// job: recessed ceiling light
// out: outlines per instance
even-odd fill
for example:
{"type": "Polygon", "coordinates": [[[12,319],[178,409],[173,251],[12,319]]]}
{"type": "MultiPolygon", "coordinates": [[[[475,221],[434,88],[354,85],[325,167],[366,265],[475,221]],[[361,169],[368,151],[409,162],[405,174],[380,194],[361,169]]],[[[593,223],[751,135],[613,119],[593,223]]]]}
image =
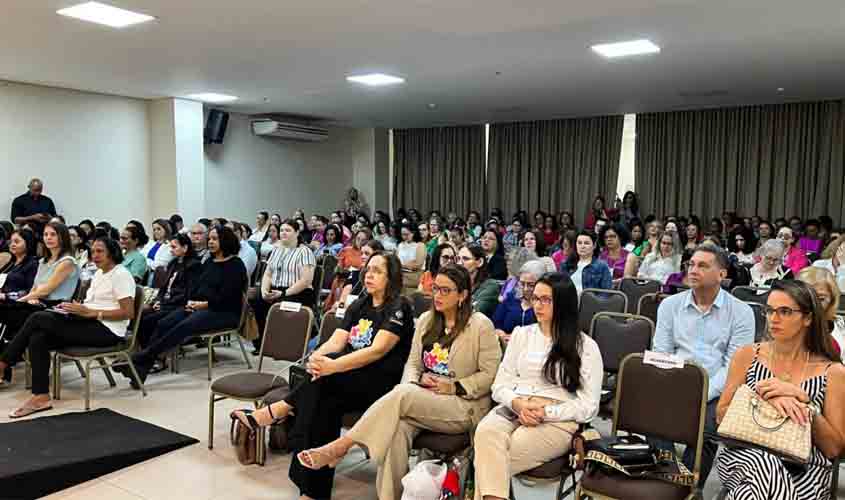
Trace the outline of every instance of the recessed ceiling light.
{"type": "Polygon", "coordinates": [[[222,94],[214,93],[199,93],[195,94],[191,94],[184,97],[189,99],[213,103],[221,103],[235,101],[239,97],[222,94]]]}
{"type": "Polygon", "coordinates": [[[379,86],[396,84],[400,84],[406,82],[403,78],[385,74],[377,73],[372,74],[346,76],[346,80],[350,82],[359,83],[371,86],[379,86]]]}
{"type": "Polygon", "coordinates": [[[96,23],[116,28],[121,28],[136,24],[154,20],[154,17],[107,5],[97,2],[91,1],[55,11],[59,14],[65,16],[96,23]]]}
{"type": "Polygon", "coordinates": [[[657,53],[662,49],[649,40],[645,39],[636,40],[616,43],[592,45],[591,49],[596,52],[605,57],[610,58],[638,55],[642,54],[657,53]]]}
{"type": "Polygon", "coordinates": [[[778,87],[780,88],[777,88],[777,89],[778,92],[782,92],[786,89],[782,87],[778,87]]]}
{"type": "Polygon", "coordinates": [[[434,109],[436,108],[436,104],[434,103],[429,103],[428,106],[429,109],[434,109]]]}

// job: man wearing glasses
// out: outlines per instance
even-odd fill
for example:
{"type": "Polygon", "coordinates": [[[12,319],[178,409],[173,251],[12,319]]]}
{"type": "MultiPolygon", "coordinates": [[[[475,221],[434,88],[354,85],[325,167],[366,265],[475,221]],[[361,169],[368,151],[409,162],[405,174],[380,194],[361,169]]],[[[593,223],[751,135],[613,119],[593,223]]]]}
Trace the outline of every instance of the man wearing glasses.
{"type": "MultiPolygon", "coordinates": [[[[753,343],[755,330],[754,314],[749,306],[721,288],[721,280],[725,278],[730,264],[728,255],[721,249],[707,243],[696,248],[688,264],[688,281],[691,289],[669,297],[662,301],[658,309],[657,322],[653,345],[653,351],[676,355],[686,361],[694,361],[703,367],[709,376],[707,403],[699,487],[703,487],[712,467],[718,446],[714,438],[716,431],[715,412],[719,397],[724,389],[730,362],[734,354],[740,347],[753,343]]],[[[684,453],[683,462],[692,471],[695,449],[688,446],[684,453]]],[[[661,448],[672,449],[668,443],[657,443],[661,448]]]]}

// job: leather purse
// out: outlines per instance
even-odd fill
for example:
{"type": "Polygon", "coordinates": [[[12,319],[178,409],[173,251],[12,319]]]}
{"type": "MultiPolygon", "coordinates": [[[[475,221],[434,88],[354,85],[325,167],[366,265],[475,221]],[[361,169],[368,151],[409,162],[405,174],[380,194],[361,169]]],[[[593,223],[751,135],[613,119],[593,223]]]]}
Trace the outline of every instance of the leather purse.
{"type": "Polygon", "coordinates": [[[243,465],[251,465],[257,463],[257,434],[248,427],[243,424],[239,419],[233,418],[230,427],[230,440],[235,450],[238,461],[243,465]]]}
{"type": "Polygon", "coordinates": [[[728,445],[741,447],[764,448],[784,460],[802,465],[809,463],[812,447],[811,425],[803,426],[796,423],[789,418],[781,416],[775,408],[761,397],[747,385],[742,385],[736,391],[728,409],[717,431],[719,435],[729,439],[728,445]]]}

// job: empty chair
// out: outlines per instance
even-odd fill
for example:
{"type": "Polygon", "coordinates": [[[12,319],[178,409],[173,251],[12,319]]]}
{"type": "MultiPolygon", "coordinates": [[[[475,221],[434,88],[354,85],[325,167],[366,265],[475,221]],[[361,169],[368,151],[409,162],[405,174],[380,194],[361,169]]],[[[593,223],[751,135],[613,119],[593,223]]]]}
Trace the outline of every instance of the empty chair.
{"type": "Polygon", "coordinates": [[[648,318],[656,324],[657,320],[657,312],[661,301],[670,295],[669,294],[661,293],[652,293],[641,296],[637,309],[637,314],[648,318]]]}
{"type": "Polygon", "coordinates": [[[650,293],[656,293],[661,291],[662,285],[661,281],[647,279],[633,278],[624,278],[620,284],[620,291],[626,295],[628,299],[627,310],[628,314],[635,314],[639,303],[639,299],[644,295],[650,293]]]}
{"type": "Polygon", "coordinates": [[[732,294],[739,299],[745,302],[752,302],[764,305],[767,303],[769,292],[769,288],[761,288],[749,286],[737,286],[732,290],[732,294]]]}
{"type": "Polygon", "coordinates": [[[593,317],[600,312],[608,312],[625,313],[628,308],[628,299],[626,295],[619,291],[587,288],[583,290],[580,298],[578,318],[578,325],[579,331],[589,334],[593,317]]]}

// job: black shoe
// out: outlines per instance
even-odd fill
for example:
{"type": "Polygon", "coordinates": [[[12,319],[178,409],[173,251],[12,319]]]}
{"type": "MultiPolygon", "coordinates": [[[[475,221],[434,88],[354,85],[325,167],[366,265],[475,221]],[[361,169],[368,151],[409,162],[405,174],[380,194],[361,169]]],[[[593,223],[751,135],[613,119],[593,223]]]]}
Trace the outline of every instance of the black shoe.
{"type": "MultiPolygon", "coordinates": [[[[137,372],[141,383],[145,383],[152,366],[136,364],[135,367],[137,372]]],[[[137,390],[141,390],[140,384],[132,377],[130,381],[130,385],[133,389],[137,390]]]]}
{"type": "Polygon", "coordinates": [[[2,377],[2,380],[7,383],[11,383],[12,379],[12,368],[11,366],[7,366],[4,370],[2,377]]]}

